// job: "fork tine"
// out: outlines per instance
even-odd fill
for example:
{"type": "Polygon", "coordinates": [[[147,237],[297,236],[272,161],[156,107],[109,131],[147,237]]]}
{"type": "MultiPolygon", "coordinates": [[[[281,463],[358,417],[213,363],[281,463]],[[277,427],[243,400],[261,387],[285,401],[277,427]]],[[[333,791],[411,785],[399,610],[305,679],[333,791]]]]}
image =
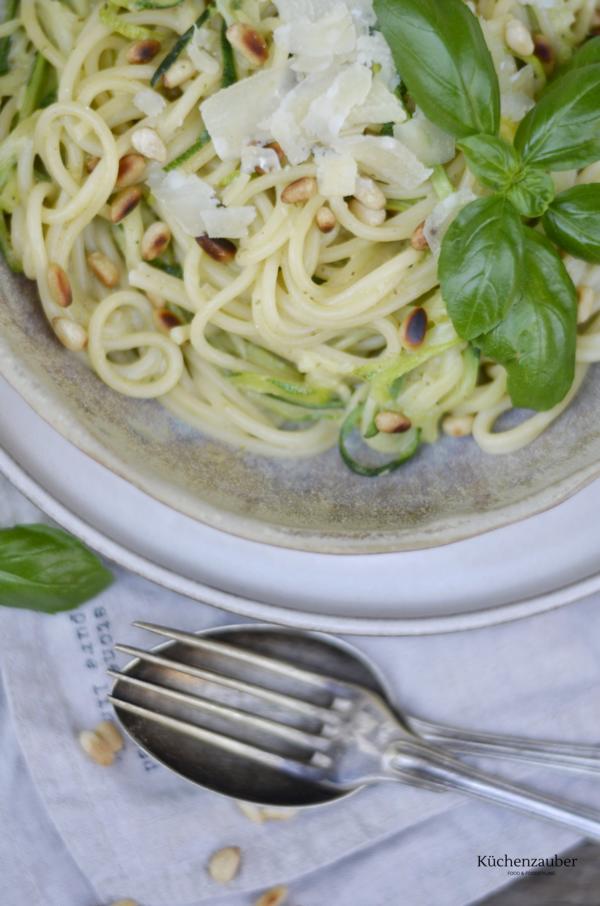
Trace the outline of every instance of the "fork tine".
{"type": "Polygon", "coordinates": [[[125,673],[109,669],[107,673],[116,680],[164,696],[166,699],[190,706],[205,712],[257,730],[261,730],[314,751],[323,750],[330,745],[330,741],[325,738],[266,718],[260,717],[239,709],[212,702],[205,698],[156,684],[125,673]]]}
{"type": "MultiPolygon", "coordinates": [[[[192,738],[218,747],[236,755],[248,758],[299,779],[320,783],[323,777],[322,768],[287,758],[238,740],[197,726],[178,719],[120,699],[111,695],[107,698],[115,707],[144,718],[192,738]]],[[[324,755],[319,752],[318,761],[325,767],[324,755]]]]}
{"type": "Polygon", "coordinates": [[[328,709],[285,694],[276,692],[257,685],[173,660],[133,646],[118,644],[114,648],[123,653],[128,654],[141,660],[232,689],[236,691],[246,693],[320,721],[325,724],[338,723],[340,716],[328,709]]]}
{"type": "Polygon", "coordinates": [[[342,694],[351,694],[353,690],[352,684],[299,667],[291,663],[253,652],[222,641],[218,641],[202,636],[143,621],[134,621],[133,626],[143,629],[164,637],[185,643],[199,649],[228,656],[242,662],[266,669],[270,671],[315,687],[322,691],[328,691],[335,695],[342,694]]]}

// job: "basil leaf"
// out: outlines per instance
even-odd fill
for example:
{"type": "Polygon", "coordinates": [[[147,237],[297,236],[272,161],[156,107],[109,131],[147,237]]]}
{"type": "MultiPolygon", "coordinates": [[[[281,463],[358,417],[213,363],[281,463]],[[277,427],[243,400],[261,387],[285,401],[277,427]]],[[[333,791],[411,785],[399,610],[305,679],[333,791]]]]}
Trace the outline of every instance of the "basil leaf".
{"type": "Polygon", "coordinates": [[[557,171],[584,167],[600,158],[600,64],[595,64],[568,73],[557,81],[544,95],[539,102],[527,115],[518,128],[515,139],[515,146],[521,153],[525,163],[557,171]]]}
{"type": "Polygon", "coordinates": [[[521,215],[530,218],[535,218],[543,215],[554,198],[556,192],[554,184],[549,174],[539,169],[526,168],[508,189],[506,195],[521,215]]]}
{"type": "Polygon", "coordinates": [[[463,209],[450,227],[444,239],[439,264],[439,274],[443,297],[456,330],[463,339],[469,340],[489,331],[498,324],[507,312],[520,290],[523,236],[523,228],[517,210],[502,196],[493,196],[472,202],[463,209]]]}
{"type": "Polygon", "coordinates": [[[397,68],[413,99],[431,121],[450,134],[461,138],[478,133],[497,134],[500,122],[500,93],[497,75],[478,20],[462,0],[375,0],[374,5],[380,28],[390,47],[397,68]]]}
{"type": "Polygon", "coordinates": [[[600,63],[600,36],[596,36],[583,44],[572,57],[568,65],[568,71],[582,68],[583,67],[600,63]]]}
{"type": "Polygon", "coordinates": [[[545,215],[543,222],[544,229],[552,240],[572,255],[585,260],[600,264],[600,184],[578,185],[559,194],[545,215]]]}
{"type": "Polygon", "coordinates": [[[483,353],[504,364],[508,372],[508,387],[514,406],[543,410],[553,409],[565,396],[573,383],[575,368],[577,314],[577,295],[575,287],[554,247],[545,237],[528,228],[524,228],[525,238],[524,270],[527,276],[520,299],[511,307],[505,320],[486,336],[476,341],[483,353]]]}
{"type": "Polygon", "coordinates": [[[111,583],[112,577],[95,555],[76,539],[62,530],[39,524],[0,529],[0,605],[52,613],[71,609],[95,596],[111,583]]]}
{"type": "Polygon", "coordinates": [[[485,135],[475,135],[458,142],[458,148],[463,151],[469,167],[481,184],[490,188],[501,191],[505,189],[518,175],[521,169],[521,160],[514,147],[503,139],[485,135]]]}

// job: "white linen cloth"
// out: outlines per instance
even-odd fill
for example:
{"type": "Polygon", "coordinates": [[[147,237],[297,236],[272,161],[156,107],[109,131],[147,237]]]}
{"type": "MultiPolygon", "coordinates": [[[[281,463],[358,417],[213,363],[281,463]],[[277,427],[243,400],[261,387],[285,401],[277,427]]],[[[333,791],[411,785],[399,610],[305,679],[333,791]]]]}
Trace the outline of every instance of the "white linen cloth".
{"type": "MultiPolygon", "coordinates": [[[[0,703],[1,756],[0,761],[0,902],[5,906],[102,906],[128,896],[144,906],[242,906],[276,882],[290,885],[289,906],[338,906],[465,906],[513,880],[507,869],[478,866],[478,855],[548,857],[578,842],[574,833],[491,805],[393,784],[371,788],[333,805],[300,813],[290,820],[253,825],[232,801],[195,787],[142,755],[130,740],[114,765],[105,769],[89,761],[77,744],[77,732],[111,716],[105,667],[121,661],[112,650],[115,640],[149,646],[154,639],[130,625],[137,618],[194,630],[237,620],[233,617],[178,596],[115,568],[116,583],[80,610],[51,617],[0,608],[0,655],[5,691],[0,703]],[[237,844],[243,853],[241,874],[225,889],[206,874],[206,861],[217,848],[237,844]]],[[[600,615],[597,598],[522,622],[467,633],[423,638],[354,639],[354,643],[381,665],[401,704],[411,713],[469,728],[585,742],[600,742],[600,615]]],[[[537,768],[491,762],[484,766],[544,790],[600,807],[600,791],[594,779],[537,768]]],[[[36,509],[0,479],[0,526],[43,519],[36,509]]]]}

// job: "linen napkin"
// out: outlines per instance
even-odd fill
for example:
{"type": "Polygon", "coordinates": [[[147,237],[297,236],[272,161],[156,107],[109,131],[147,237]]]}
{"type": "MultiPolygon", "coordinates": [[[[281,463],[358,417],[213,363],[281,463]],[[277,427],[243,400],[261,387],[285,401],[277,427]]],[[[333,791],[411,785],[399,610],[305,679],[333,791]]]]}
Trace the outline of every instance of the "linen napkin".
{"type": "MultiPolygon", "coordinates": [[[[0,901],[7,906],[38,903],[48,906],[94,906],[129,896],[144,906],[192,906],[214,902],[227,906],[252,902],[250,894],[283,882],[291,885],[290,906],[351,903],[360,906],[464,906],[513,879],[505,869],[478,865],[478,855],[546,856],[563,850],[578,840],[571,832],[486,804],[396,784],[379,785],[330,806],[300,812],[290,819],[253,824],[233,801],[195,787],[157,764],[129,740],[115,764],[105,769],[91,762],[77,744],[77,732],[113,715],[106,699],[111,684],[104,670],[121,662],[113,649],[116,640],[149,647],[153,640],[130,624],[137,618],[195,630],[238,620],[214,609],[189,601],[115,568],[117,583],[99,597],[75,612],[48,617],[5,609],[0,615],[0,654],[11,721],[0,769],[0,786],[16,830],[0,846],[0,901]],[[212,852],[228,845],[240,846],[243,856],[240,874],[224,889],[205,872],[212,852]],[[52,855],[53,887],[45,885],[49,867],[35,863],[44,832],[52,855]],[[30,789],[17,807],[9,787],[17,774],[30,789]],[[34,808],[41,814],[33,841],[25,832],[34,808]],[[60,851],[64,862],[63,882],[57,867],[60,851]]],[[[382,667],[400,704],[413,714],[470,728],[593,742],[600,736],[600,612],[592,599],[530,620],[475,632],[425,638],[354,639],[355,643],[382,667]]],[[[593,779],[529,767],[491,764],[497,772],[581,802],[600,804],[600,793],[593,779]]],[[[0,486],[0,525],[43,518],[5,483],[0,486]]]]}

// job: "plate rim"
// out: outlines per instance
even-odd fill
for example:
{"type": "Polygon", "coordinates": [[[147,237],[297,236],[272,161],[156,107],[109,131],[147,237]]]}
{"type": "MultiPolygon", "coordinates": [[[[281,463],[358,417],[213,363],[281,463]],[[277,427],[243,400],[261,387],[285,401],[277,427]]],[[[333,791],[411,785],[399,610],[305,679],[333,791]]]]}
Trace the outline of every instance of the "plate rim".
{"type": "Polygon", "coordinates": [[[50,493],[0,446],[0,471],[25,497],[59,525],[73,534],[102,556],[145,579],[191,599],[246,618],[309,631],[362,636],[426,636],[473,630],[521,620],[567,605],[600,590],[600,572],[552,591],[479,611],[421,618],[390,618],[380,617],[360,618],[310,613],[262,602],[224,591],[194,579],[186,578],[115,541],[80,517],[50,493]]]}

